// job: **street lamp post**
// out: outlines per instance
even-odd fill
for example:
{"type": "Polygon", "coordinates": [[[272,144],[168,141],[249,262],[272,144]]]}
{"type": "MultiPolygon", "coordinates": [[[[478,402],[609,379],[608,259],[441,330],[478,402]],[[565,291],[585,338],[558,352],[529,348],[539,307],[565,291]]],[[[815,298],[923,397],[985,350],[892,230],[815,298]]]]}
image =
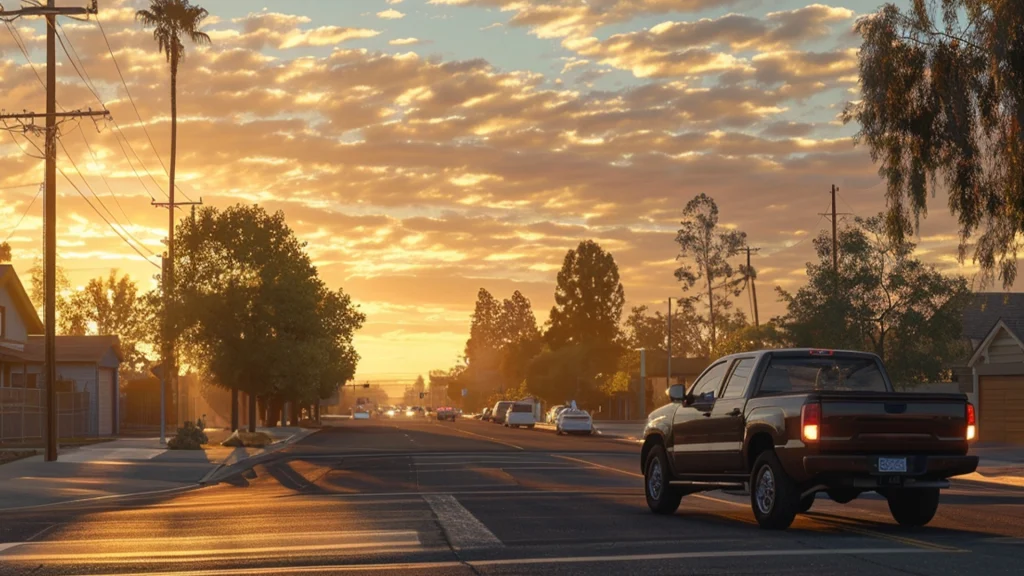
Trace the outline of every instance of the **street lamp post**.
{"type": "Polygon", "coordinates": [[[645,414],[646,410],[645,401],[646,375],[645,349],[640,347],[640,373],[639,396],[639,412],[641,419],[645,414]]]}

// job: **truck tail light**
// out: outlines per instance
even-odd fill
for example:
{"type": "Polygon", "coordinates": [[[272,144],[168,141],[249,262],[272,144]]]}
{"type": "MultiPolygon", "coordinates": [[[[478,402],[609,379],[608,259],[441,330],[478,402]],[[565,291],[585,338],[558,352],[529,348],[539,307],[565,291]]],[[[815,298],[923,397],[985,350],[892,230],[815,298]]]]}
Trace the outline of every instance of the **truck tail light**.
{"type": "Polygon", "coordinates": [[[819,441],[821,413],[821,405],[817,403],[803,405],[801,412],[801,437],[804,442],[812,442],[819,441]]]}
{"type": "Polygon", "coordinates": [[[967,422],[966,433],[966,438],[968,441],[976,439],[976,418],[975,407],[969,401],[966,406],[966,418],[967,422]]]}

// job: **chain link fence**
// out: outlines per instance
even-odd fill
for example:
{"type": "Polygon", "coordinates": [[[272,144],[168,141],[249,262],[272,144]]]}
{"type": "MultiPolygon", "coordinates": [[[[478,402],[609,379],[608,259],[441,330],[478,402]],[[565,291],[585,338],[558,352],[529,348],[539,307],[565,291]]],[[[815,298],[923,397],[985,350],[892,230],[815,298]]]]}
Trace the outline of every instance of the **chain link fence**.
{"type": "MultiPolygon", "coordinates": [[[[0,443],[18,443],[40,441],[44,439],[46,427],[46,404],[45,389],[13,388],[0,388],[0,443]]],[[[57,426],[59,438],[85,437],[91,435],[89,421],[89,392],[57,392],[57,426]]]]}

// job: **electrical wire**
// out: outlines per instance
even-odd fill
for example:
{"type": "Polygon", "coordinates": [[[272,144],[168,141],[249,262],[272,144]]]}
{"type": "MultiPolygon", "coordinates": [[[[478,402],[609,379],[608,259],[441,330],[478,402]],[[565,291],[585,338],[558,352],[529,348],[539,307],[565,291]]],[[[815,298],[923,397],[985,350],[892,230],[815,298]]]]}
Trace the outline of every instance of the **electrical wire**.
{"type": "MultiPolygon", "coordinates": [[[[99,94],[94,83],[73,43],[64,30],[62,25],[58,22],[60,33],[55,33],[56,38],[60,41],[61,46],[76,72],[99,103],[106,109],[108,107],[99,94]],[[67,44],[63,41],[67,37],[67,44]],[[75,65],[75,59],[79,61],[75,65]]],[[[119,133],[147,175],[156,187],[164,196],[168,196],[160,184],[145,165],[138,153],[134,148],[115,118],[111,114],[110,119],[116,131],[115,141],[119,133]]],[[[133,164],[129,155],[123,144],[118,140],[119,146],[133,172],[140,182],[152,201],[156,201],[154,196],[133,164]]]]}
{"type": "Polygon", "coordinates": [[[5,243],[10,240],[10,239],[19,228],[38,199],[44,188],[44,184],[40,183],[38,186],[38,190],[26,209],[22,214],[18,221],[8,234],[6,238],[0,243],[5,243]]]}
{"type": "MultiPolygon", "coordinates": [[[[100,19],[97,13],[95,19],[117,72],[123,86],[130,102],[138,118],[141,126],[148,139],[152,149],[165,173],[169,176],[168,170],[154,143],[152,138],[143,120],[133,97],[122,73],[100,19]]],[[[175,184],[175,190],[181,193],[190,202],[192,202],[191,198],[175,184]]]]}
{"type": "MultiPolygon", "coordinates": [[[[134,227],[135,226],[120,203],[104,173],[101,171],[99,176],[107,189],[109,194],[130,226],[134,227]]],[[[79,130],[89,152],[92,157],[95,164],[99,165],[100,161],[85,136],[84,129],[79,125],[79,130]]]]}
{"type": "MultiPolygon", "coordinates": [[[[89,185],[84,175],[78,167],[73,158],[67,150],[62,139],[58,138],[57,141],[63,151],[72,165],[75,171],[82,180],[85,186],[93,195],[101,206],[107,213],[117,226],[121,228],[121,231],[137,243],[141,247],[155,257],[155,253],[147,247],[122,224],[117,219],[109,208],[105,205],[100,197],[89,185]]],[[[111,222],[104,218],[111,227],[111,228],[116,230],[111,222]]],[[[104,216],[100,213],[101,218],[104,216]]],[[[135,252],[139,252],[137,248],[135,252]]],[[[118,235],[121,236],[120,232],[118,235]]]]}

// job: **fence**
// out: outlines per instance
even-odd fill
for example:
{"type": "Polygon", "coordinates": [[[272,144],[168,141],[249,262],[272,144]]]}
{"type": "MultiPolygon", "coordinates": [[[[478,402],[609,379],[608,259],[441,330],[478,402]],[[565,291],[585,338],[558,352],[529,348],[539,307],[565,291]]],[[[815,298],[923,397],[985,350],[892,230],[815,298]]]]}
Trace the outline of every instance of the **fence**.
{"type": "MultiPolygon", "coordinates": [[[[45,389],[0,388],[0,442],[14,443],[40,441],[44,438],[46,425],[46,406],[45,389]]],[[[57,435],[61,438],[90,436],[89,407],[89,392],[58,392],[57,397],[57,435]]]]}

